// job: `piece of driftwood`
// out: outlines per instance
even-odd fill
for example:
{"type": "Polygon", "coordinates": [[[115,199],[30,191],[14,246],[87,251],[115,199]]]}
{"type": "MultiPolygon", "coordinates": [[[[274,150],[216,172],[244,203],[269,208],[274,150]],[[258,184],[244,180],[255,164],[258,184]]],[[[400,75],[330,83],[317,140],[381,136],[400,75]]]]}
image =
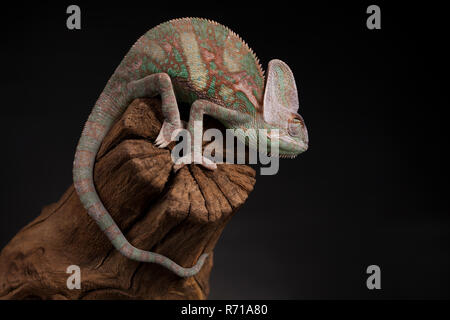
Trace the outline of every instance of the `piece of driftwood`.
{"type": "Polygon", "coordinates": [[[103,143],[98,155],[94,173],[94,180],[101,199],[130,242],[136,247],[160,253],[187,267],[193,266],[203,252],[211,252],[202,269],[196,276],[182,279],[157,264],[135,262],[124,257],[112,247],[108,240],[82,206],[72,184],[58,202],[45,207],[37,218],[21,230],[0,253],[0,299],[206,299],[209,293],[209,278],[213,263],[212,252],[222,231],[236,210],[245,202],[255,183],[255,171],[248,166],[227,164],[219,165],[217,170],[211,171],[196,165],[188,165],[174,174],[169,150],[156,148],[152,143],[159,132],[162,118],[159,99],[139,99],[134,101],[108,134],[103,143]],[[81,289],[67,289],[67,279],[71,274],[65,273],[70,265],[80,266],[81,275],[81,289]]]}

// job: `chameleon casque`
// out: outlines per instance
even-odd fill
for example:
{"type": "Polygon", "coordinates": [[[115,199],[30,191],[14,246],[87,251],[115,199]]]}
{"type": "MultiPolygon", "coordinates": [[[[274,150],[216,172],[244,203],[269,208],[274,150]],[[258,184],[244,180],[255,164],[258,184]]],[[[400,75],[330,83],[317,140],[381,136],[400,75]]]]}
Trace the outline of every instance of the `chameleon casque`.
{"type": "MultiPolygon", "coordinates": [[[[193,132],[194,122],[202,124],[204,113],[218,120],[227,128],[238,129],[279,129],[279,157],[294,157],[308,149],[308,135],[303,119],[297,112],[299,105],[297,89],[292,72],[284,62],[275,59],[269,62],[267,79],[254,53],[238,35],[219,23],[199,18],[181,18],[162,23],[144,34],[132,47],[112,75],[89,116],[76,149],[73,171],[74,186],[84,207],[110,240],[114,247],[127,257],[136,261],[157,263],[167,268],[181,277],[187,277],[197,274],[209,254],[202,254],[195,265],[189,268],[182,267],[163,255],[138,249],[129,243],[99,199],[93,180],[93,171],[96,155],[103,139],[115,122],[135,98],[161,96],[164,121],[155,144],[162,149],[169,144],[172,135],[183,128],[176,100],[191,103],[188,131],[193,132]]],[[[214,171],[216,164],[201,155],[201,146],[193,145],[193,151],[189,158],[174,165],[175,171],[190,162],[198,163],[214,171]]],[[[257,149],[257,139],[247,139],[243,141],[251,148],[257,149]]],[[[270,133],[263,137],[270,147],[270,133]]]]}

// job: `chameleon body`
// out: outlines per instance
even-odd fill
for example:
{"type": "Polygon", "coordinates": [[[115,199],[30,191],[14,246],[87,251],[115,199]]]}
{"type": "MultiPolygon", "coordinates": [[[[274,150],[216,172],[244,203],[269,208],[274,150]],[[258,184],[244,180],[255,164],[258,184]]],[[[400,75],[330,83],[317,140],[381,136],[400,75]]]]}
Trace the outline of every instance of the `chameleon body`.
{"type": "MultiPolygon", "coordinates": [[[[284,157],[293,157],[307,149],[308,145],[307,131],[302,118],[297,112],[298,106],[297,90],[292,72],[286,64],[279,60],[270,60],[267,80],[255,54],[240,37],[226,27],[215,22],[197,18],[182,18],[163,23],[145,33],[132,47],[112,75],[89,116],[76,149],[73,171],[74,185],[83,205],[117,250],[125,256],[136,261],[158,263],[182,277],[194,276],[201,268],[208,254],[203,253],[193,267],[182,267],[166,257],[156,253],[141,250],[132,246],[127,240],[103,205],[96,191],[93,179],[93,171],[96,155],[103,139],[115,122],[135,98],[161,96],[164,122],[155,144],[162,148],[168,144],[172,135],[183,128],[176,100],[191,103],[190,116],[187,129],[192,132],[195,123],[201,123],[204,114],[214,117],[228,128],[255,129],[279,129],[279,156],[284,157]]],[[[197,162],[210,169],[217,168],[212,161],[201,156],[195,159],[189,155],[191,161],[176,163],[174,169],[178,169],[188,162],[197,162]]],[[[256,139],[248,139],[249,147],[257,148],[256,139]]],[[[198,155],[201,146],[193,144],[194,155],[198,155]]],[[[267,134],[265,138],[270,146],[271,136],[267,134]]]]}

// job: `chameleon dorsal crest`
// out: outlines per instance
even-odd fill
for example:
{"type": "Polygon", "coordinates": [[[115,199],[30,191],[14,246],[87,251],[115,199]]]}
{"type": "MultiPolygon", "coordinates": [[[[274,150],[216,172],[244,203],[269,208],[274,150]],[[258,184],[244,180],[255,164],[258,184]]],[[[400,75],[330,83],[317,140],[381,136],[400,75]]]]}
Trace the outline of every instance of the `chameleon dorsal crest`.
{"type": "Polygon", "coordinates": [[[264,119],[267,123],[274,124],[281,124],[287,113],[297,113],[299,106],[299,102],[296,84],[293,74],[287,64],[280,60],[274,59],[269,62],[268,69],[267,83],[266,84],[264,97],[263,110],[264,119]]]}

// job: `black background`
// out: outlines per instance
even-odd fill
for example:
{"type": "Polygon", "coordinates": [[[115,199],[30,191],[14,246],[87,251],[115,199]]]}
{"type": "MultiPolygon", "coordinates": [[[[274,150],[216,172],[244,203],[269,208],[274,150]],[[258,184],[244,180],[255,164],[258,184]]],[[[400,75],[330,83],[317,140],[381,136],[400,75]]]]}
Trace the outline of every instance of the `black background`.
{"type": "Polygon", "coordinates": [[[134,42],[150,28],[169,19],[188,16],[203,17],[218,21],[238,33],[256,52],[264,67],[273,57],[286,61],[293,71],[299,88],[300,109],[310,133],[310,150],[294,160],[281,160],[279,173],[274,176],[258,176],[255,191],[226,228],[215,250],[215,265],[212,273],[210,299],[395,298],[450,298],[450,292],[450,221],[448,205],[448,159],[445,155],[448,147],[445,111],[449,106],[444,96],[444,62],[449,56],[443,48],[449,37],[443,28],[446,20],[444,8],[430,2],[389,4],[382,2],[363,2],[353,4],[319,3],[315,6],[280,1],[255,3],[222,1],[194,4],[163,1],[91,3],[62,1],[57,4],[42,2],[4,7],[1,12],[1,121],[0,132],[2,139],[0,207],[0,249],[4,246],[20,228],[37,216],[43,206],[57,200],[71,183],[71,169],[75,147],[83,125],[94,103],[113,71],[134,42]],[[79,4],[82,11],[82,31],[71,31],[66,28],[66,9],[69,4],[79,4]],[[381,8],[382,30],[366,29],[366,7],[377,3],[381,8]],[[381,290],[369,291],[366,287],[366,267],[372,264],[381,266],[381,290]]]}

